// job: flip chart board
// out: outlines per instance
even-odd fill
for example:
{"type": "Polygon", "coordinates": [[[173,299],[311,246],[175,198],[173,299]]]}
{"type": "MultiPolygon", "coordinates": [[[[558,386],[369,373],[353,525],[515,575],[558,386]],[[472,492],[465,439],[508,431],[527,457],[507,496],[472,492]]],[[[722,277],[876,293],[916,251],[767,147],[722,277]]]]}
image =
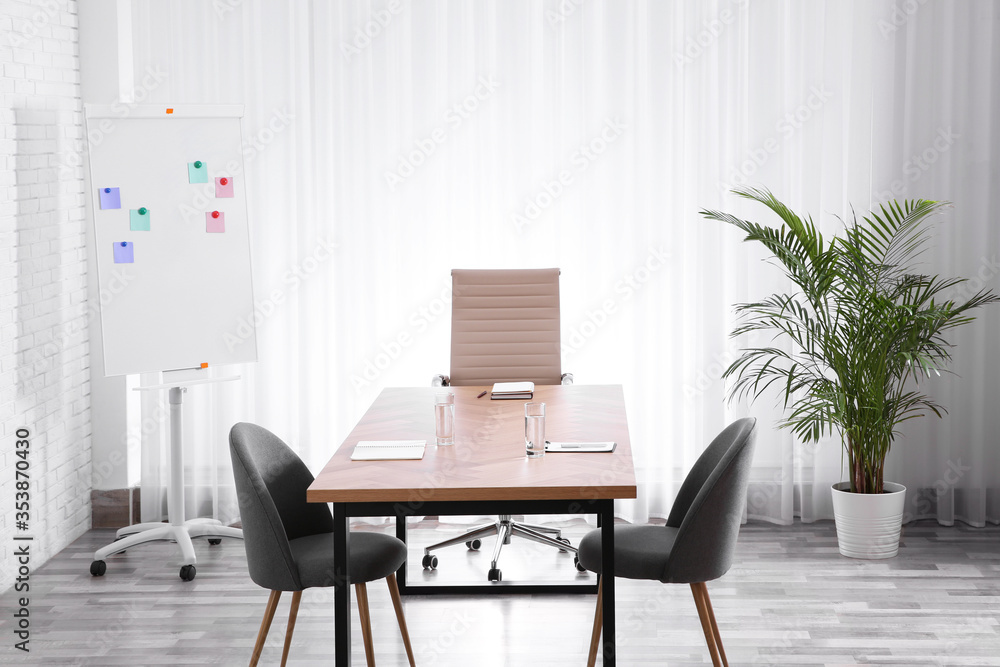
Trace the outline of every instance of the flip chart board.
{"type": "Polygon", "coordinates": [[[241,134],[242,105],[162,107],[158,106],[85,105],[87,131],[105,369],[107,376],[252,362],[257,360],[249,234],[241,134]]]}

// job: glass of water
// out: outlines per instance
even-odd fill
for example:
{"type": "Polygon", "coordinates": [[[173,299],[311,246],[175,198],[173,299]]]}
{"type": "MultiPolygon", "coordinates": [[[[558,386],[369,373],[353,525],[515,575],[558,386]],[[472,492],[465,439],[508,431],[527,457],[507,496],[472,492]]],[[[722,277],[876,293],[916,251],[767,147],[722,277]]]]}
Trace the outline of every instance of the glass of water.
{"type": "Polygon", "coordinates": [[[436,445],[454,445],[454,425],[455,415],[454,394],[450,393],[439,393],[435,395],[435,423],[436,445]]]}
{"type": "Polygon", "coordinates": [[[525,403],[525,435],[526,453],[529,458],[542,457],[545,453],[545,403],[535,402],[525,403]]]}

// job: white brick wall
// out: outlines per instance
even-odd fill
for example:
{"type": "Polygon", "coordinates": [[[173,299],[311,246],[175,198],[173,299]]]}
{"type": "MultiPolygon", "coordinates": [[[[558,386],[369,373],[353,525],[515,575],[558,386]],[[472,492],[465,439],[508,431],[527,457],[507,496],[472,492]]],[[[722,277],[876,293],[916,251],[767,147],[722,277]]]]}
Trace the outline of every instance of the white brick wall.
{"type": "Polygon", "coordinates": [[[86,269],[83,146],[84,135],[80,91],[76,1],[63,0],[0,0],[0,325],[0,592],[12,585],[18,567],[13,558],[14,535],[33,535],[33,570],[90,528],[91,455],[87,278],[86,269]],[[15,526],[15,433],[20,427],[30,430],[30,528],[25,534],[15,526]]]}

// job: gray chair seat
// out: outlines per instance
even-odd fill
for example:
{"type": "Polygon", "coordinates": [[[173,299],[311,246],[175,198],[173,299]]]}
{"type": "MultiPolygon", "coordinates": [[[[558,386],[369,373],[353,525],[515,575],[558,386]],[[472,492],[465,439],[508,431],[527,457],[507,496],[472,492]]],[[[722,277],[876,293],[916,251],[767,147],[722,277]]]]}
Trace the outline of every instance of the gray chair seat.
{"type": "MultiPolygon", "coordinates": [[[[402,565],[406,558],[406,546],[396,538],[386,534],[352,531],[350,536],[349,569],[352,584],[369,582],[388,577],[402,565]]],[[[331,586],[333,582],[333,533],[322,533],[290,540],[289,545],[294,560],[298,568],[299,576],[303,588],[331,586]]]]}
{"type": "MultiPolygon", "coordinates": [[[[614,526],[615,544],[615,576],[632,579],[664,580],[664,574],[678,529],[655,525],[637,525],[623,524],[614,526]]],[[[581,541],[578,550],[579,563],[588,570],[598,574],[602,574],[601,530],[595,530],[587,534],[581,541]]]]}

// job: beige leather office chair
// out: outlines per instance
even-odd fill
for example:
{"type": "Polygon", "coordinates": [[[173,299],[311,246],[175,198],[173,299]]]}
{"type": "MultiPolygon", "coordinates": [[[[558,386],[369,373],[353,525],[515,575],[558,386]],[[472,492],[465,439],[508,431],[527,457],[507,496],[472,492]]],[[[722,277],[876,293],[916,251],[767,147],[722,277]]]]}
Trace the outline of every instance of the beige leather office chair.
{"type": "MultiPolygon", "coordinates": [[[[538,385],[572,384],[572,375],[561,373],[559,282],[559,269],[499,270],[452,270],[451,376],[438,375],[432,380],[435,386],[464,386],[491,385],[496,382],[531,381],[538,385]]],[[[497,521],[475,527],[458,537],[440,542],[425,549],[422,565],[430,570],[436,568],[438,560],[431,552],[447,546],[463,543],[471,550],[479,550],[483,536],[498,535],[488,576],[489,581],[499,581],[503,578],[497,562],[503,545],[509,544],[512,536],[518,536],[574,553],[576,549],[555,528],[513,521],[512,515],[500,515],[497,521]]]]}

